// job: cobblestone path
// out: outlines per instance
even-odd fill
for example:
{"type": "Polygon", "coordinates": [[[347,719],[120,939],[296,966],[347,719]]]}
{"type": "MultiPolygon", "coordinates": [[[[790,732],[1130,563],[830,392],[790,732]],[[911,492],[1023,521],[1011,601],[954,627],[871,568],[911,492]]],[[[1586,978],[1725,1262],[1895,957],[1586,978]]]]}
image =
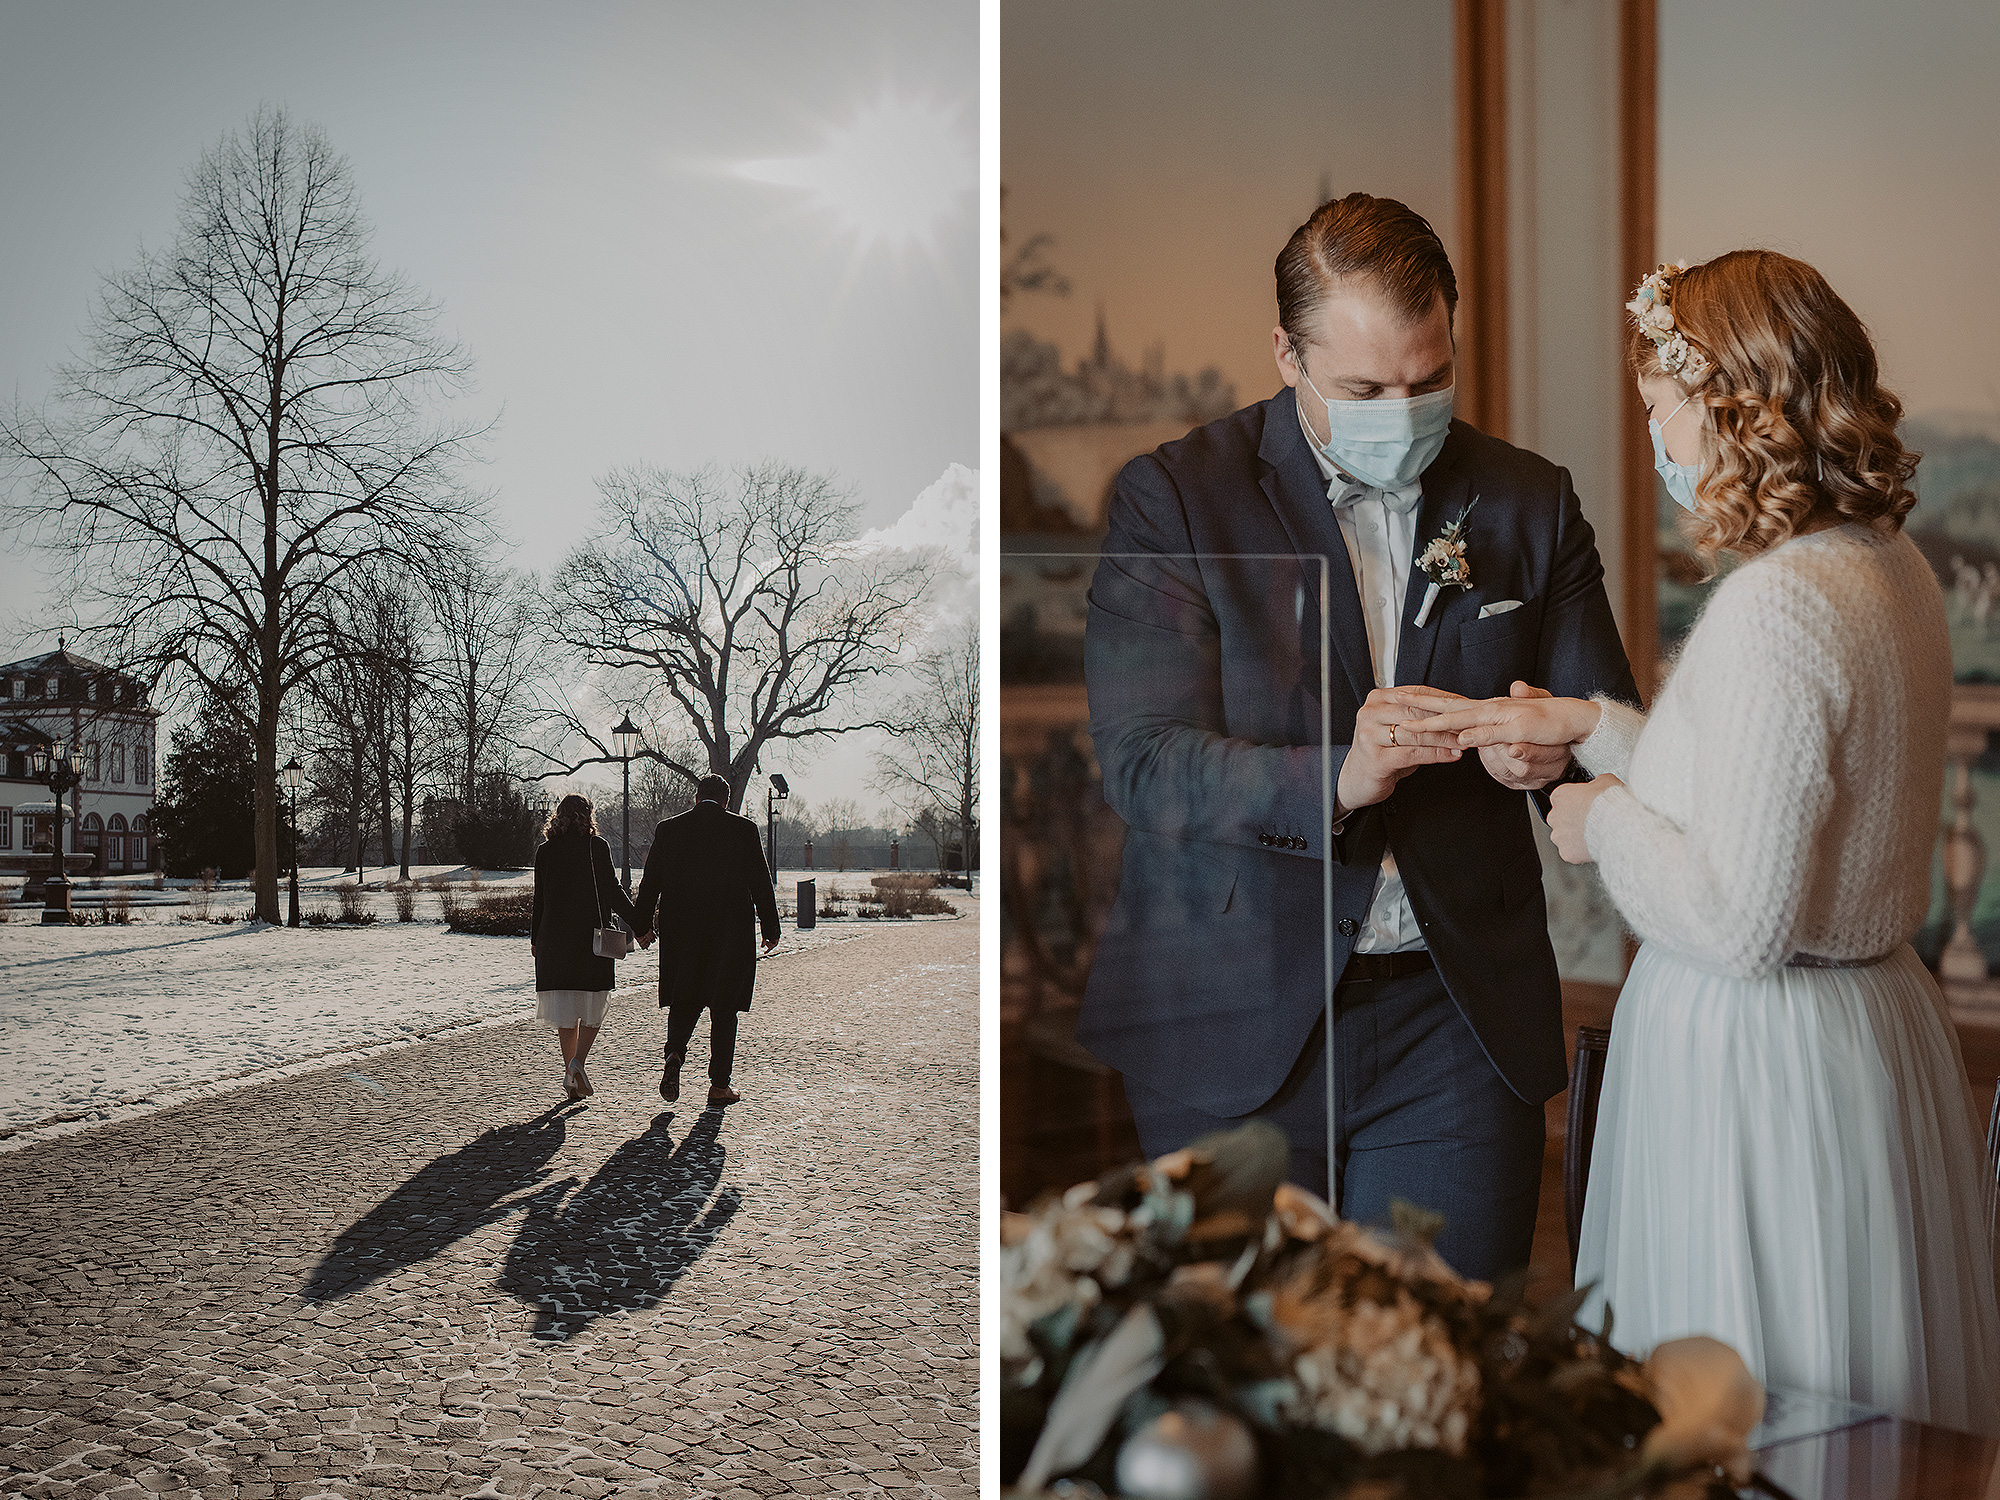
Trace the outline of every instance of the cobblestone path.
{"type": "Polygon", "coordinates": [[[760,965],[756,1007],[744,1018],[735,1083],[746,1098],[728,1110],[704,1109],[707,1023],[697,1032],[678,1107],[655,1094],[665,1019],[650,1000],[617,1002],[590,1065],[595,1098],[564,1106],[554,1040],[534,1023],[475,1030],[0,1155],[0,1492],[54,1497],[707,1496],[880,1493],[969,1497],[976,1493],[977,902],[960,921],[903,926],[760,965]]]}

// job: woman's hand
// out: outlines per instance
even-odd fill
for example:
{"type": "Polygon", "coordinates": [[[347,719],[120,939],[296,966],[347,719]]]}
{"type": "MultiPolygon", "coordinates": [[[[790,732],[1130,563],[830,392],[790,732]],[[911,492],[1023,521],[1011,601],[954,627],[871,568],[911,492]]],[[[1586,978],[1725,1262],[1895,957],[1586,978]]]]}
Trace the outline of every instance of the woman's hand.
{"type": "Polygon", "coordinates": [[[1586,864],[1593,862],[1585,837],[1585,827],[1589,811],[1597,796],[1624,784],[1616,775],[1604,774],[1587,783],[1572,783],[1557,787],[1552,793],[1548,822],[1551,835],[1559,854],[1569,864],[1586,864]]]}
{"type": "Polygon", "coordinates": [[[1470,701],[1415,721],[1410,728],[1425,735],[1452,733],[1463,749],[1504,744],[1567,748],[1588,738],[1601,717],[1601,706],[1591,701],[1557,697],[1519,680],[1512,684],[1509,697],[1470,701]]]}
{"type": "Polygon", "coordinates": [[[1497,782],[1510,790],[1537,791],[1562,774],[1569,762],[1571,745],[1588,738],[1602,712],[1596,703],[1554,696],[1521,680],[1512,684],[1509,697],[1481,701],[1416,722],[1414,731],[1452,735],[1463,748],[1479,748],[1482,764],[1497,782]]]}

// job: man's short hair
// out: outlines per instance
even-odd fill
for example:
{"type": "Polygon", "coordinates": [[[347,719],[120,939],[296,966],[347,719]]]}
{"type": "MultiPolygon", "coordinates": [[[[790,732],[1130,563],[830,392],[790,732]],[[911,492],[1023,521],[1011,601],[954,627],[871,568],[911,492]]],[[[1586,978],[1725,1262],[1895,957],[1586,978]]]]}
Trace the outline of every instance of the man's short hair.
{"type": "Polygon", "coordinates": [[[1279,321],[1296,349],[1308,342],[1308,323],[1337,280],[1347,277],[1366,277],[1385,293],[1393,306],[1412,322],[1424,316],[1441,294],[1449,317],[1453,316],[1458,298],[1455,275],[1441,241],[1425,218],[1399,201],[1356,192],[1322,204],[1292,235],[1275,263],[1279,321]]]}
{"type": "Polygon", "coordinates": [[[697,785],[697,801],[713,801],[726,807],[729,798],[730,786],[726,778],[711,774],[701,778],[697,785]]]}

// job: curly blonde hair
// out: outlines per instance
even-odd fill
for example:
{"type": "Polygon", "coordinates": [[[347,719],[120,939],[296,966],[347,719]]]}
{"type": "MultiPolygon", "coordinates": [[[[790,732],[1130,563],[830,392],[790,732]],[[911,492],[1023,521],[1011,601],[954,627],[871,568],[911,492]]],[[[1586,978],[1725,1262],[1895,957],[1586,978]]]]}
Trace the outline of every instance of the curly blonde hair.
{"type": "Polygon", "coordinates": [[[589,799],[579,794],[568,794],[560,800],[550,815],[543,831],[543,840],[551,840],[566,833],[579,832],[587,837],[596,835],[593,806],[589,799]]]}
{"type": "Polygon", "coordinates": [[[1898,530],[1917,499],[1909,484],[1920,456],[1904,448],[1896,429],[1904,411],[1898,397],[1880,384],[1877,357],[1866,328],[1814,267],[1766,249],[1729,252],[1674,275],[1670,286],[1673,321],[1707,366],[1694,380],[1677,377],[1662,368],[1656,345],[1635,325],[1628,346],[1628,364],[1638,380],[1668,379],[1703,407],[1702,472],[1697,488],[1698,507],[1684,525],[1690,542],[1712,572],[1718,552],[1754,556],[1817,524],[1856,522],[1886,533],[1898,530]]]}

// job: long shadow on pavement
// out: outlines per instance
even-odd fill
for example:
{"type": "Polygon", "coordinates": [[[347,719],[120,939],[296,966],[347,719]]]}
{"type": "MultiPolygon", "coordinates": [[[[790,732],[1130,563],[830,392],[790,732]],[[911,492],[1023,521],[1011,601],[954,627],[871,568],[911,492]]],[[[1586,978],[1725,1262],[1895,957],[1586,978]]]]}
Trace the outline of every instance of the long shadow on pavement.
{"type": "Polygon", "coordinates": [[[431,1161],[344,1232],[308,1278],[301,1295],[323,1303],[361,1291],[374,1281],[443,1251],[459,1239],[544,1197],[559,1197],[574,1181],[573,1177],[549,1184],[528,1199],[501,1200],[540,1183],[552,1170],[547,1164],[564,1144],[567,1105],[561,1105],[529,1120],[490,1129],[454,1152],[431,1161]]]}
{"type": "Polygon", "coordinates": [[[661,1112],[643,1135],[618,1148],[589,1182],[563,1204],[544,1199],[533,1204],[514,1240],[501,1275],[500,1286],[539,1311],[531,1334],[540,1339],[564,1340],[610,1312],[648,1309],[658,1304],[701,1257],[741,1206],[736,1187],[719,1187],[726,1154],[718,1138],[723,1110],[705,1109],[678,1146],[671,1139],[672,1112],[661,1112]]]}

